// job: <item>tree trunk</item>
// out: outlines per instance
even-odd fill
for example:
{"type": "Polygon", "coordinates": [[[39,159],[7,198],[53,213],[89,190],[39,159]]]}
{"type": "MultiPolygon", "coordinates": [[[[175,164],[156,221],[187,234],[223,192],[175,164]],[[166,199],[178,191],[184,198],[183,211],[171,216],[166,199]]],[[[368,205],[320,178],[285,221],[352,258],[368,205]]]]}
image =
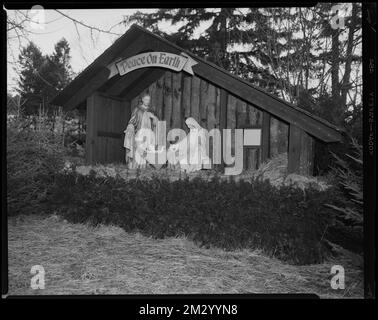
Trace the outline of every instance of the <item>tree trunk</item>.
{"type": "Polygon", "coordinates": [[[357,10],[358,8],[356,3],[352,3],[352,9],[351,22],[349,28],[348,40],[346,54],[345,72],[341,86],[341,102],[343,107],[347,106],[346,105],[347,95],[350,85],[350,79],[352,59],[353,48],[354,34],[356,27],[357,21],[357,10]]]}
{"type": "Polygon", "coordinates": [[[226,8],[222,8],[220,14],[220,31],[221,39],[219,57],[218,56],[221,67],[226,69],[227,67],[225,64],[226,59],[227,41],[227,23],[228,9],[226,8]]]}
{"type": "Polygon", "coordinates": [[[332,39],[331,58],[332,68],[331,72],[332,90],[332,96],[334,100],[334,101],[338,101],[338,99],[340,96],[339,70],[340,49],[339,46],[339,30],[337,29],[332,29],[332,33],[331,35],[332,39]]]}

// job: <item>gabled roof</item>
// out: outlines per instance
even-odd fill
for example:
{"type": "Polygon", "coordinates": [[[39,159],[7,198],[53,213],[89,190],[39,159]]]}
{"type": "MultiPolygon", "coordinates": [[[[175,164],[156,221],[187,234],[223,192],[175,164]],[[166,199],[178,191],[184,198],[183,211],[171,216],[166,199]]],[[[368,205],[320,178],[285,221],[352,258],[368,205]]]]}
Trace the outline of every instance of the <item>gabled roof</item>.
{"type": "MultiPolygon", "coordinates": [[[[338,142],[343,140],[342,134],[344,130],[313,114],[299,107],[289,103],[242,79],[234,75],[214,64],[202,58],[135,24],[133,24],[126,33],[119,38],[52,100],[53,104],[63,106],[70,109],[75,107],[85,100],[92,93],[108,82],[108,78],[110,71],[107,67],[109,64],[120,58],[127,58],[147,50],[154,51],[165,51],[179,54],[183,52],[189,55],[198,63],[192,67],[195,75],[208,81],[226,90],[258,108],[266,111],[283,121],[296,125],[311,135],[325,142],[338,142]]],[[[138,71],[134,71],[123,77],[125,77],[138,71]]],[[[121,81],[118,76],[117,81],[121,81]]]]}

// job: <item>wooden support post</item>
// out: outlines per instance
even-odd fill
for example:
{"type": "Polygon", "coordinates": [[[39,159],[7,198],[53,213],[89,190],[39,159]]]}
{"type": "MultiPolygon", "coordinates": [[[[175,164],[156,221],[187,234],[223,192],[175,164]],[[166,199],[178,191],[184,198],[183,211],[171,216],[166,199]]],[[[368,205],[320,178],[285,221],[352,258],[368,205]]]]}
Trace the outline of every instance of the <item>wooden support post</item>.
{"type": "Polygon", "coordinates": [[[264,110],[262,120],[262,135],[261,144],[262,142],[261,149],[261,160],[263,164],[269,158],[270,154],[269,155],[270,143],[270,114],[264,110]]]}
{"type": "Polygon", "coordinates": [[[300,167],[300,174],[309,175],[313,175],[313,157],[314,139],[309,135],[305,132],[303,132],[301,142],[301,146],[300,167]]]}
{"type": "Polygon", "coordinates": [[[123,100],[124,116],[124,118],[125,130],[130,119],[132,110],[131,109],[131,101],[129,100],[123,100]]]}
{"type": "Polygon", "coordinates": [[[181,128],[181,123],[182,119],[181,114],[181,103],[182,89],[181,85],[182,81],[182,73],[173,72],[172,75],[172,128],[181,128]]]}
{"type": "Polygon", "coordinates": [[[288,166],[287,170],[288,174],[293,173],[299,173],[300,165],[301,143],[302,134],[302,130],[296,126],[292,124],[290,124],[289,129],[289,136],[288,157],[288,166]]]}
{"type": "Polygon", "coordinates": [[[163,93],[164,87],[164,75],[162,75],[156,82],[156,90],[155,101],[155,105],[153,106],[155,110],[156,115],[161,121],[163,118],[163,97],[164,91],[163,93]]]}
{"type": "MultiPolygon", "coordinates": [[[[223,141],[223,129],[225,129],[227,125],[227,110],[228,94],[226,90],[222,88],[220,90],[220,128],[222,140],[223,141]]],[[[221,151],[222,149],[221,157],[222,167],[224,167],[223,152],[223,142],[221,144],[221,151]]]]}
{"type": "Polygon", "coordinates": [[[91,165],[94,161],[94,157],[96,144],[97,134],[96,135],[97,129],[97,123],[95,106],[96,106],[95,100],[96,98],[96,93],[91,94],[87,99],[87,114],[86,119],[87,123],[86,130],[86,145],[85,156],[86,162],[91,165]]]}
{"type": "Polygon", "coordinates": [[[200,121],[198,122],[202,127],[207,128],[207,118],[208,98],[208,93],[209,83],[206,81],[201,79],[200,84],[200,121]]]}
{"type": "Polygon", "coordinates": [[[172,102],[173,104],[172,97],[172,72],[167,72],[165,73],[164,82],[164,96],[163,101],[164,115],[164,119],[166,122],[166,127],[167,133],[169,132],[172,127],[172,102]]]}
{"type": "Polygon", "coordinates": [[[197,77],[193,75],[192,81],[191,94],[191,99],[190,114],[199,124],[200,122],[200,84],[201,80],[197,77]]]}
{"type": "Polygon", "coordinates": [[[182,126],[186,131],[185,119],[189,117],[190,117],[191,111],[191,82],[192,80],[190,76],[183,74],[183,85],[182,104],[182,115],[183,113],[182,120],[182,126]]]}

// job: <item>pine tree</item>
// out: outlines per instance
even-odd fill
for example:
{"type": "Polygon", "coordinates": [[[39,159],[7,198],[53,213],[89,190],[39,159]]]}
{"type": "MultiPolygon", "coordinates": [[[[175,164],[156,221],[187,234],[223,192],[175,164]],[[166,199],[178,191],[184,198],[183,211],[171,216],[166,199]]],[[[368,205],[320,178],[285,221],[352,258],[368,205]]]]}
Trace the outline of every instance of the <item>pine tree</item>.
{"type": "Polygon", "coordinates": [[[61,90],[71,81],[72,73],[72,69],[70,63],[71,58],[70,53],[70,48],[68,43],[66,39],[62,38],[55,46],[55,50],[49,58],[50,62],[52,65],[52,72],[55,78],[54,81],[57,90],[61,90]]]}
{"type": "Polygon", "coordinates": [[[26,114],[36,114],[41,107],[48,111],[53,111],[49,107],[49,101],[56,95],[58,91],[63,89],[71,80],[70,49],[67,41],[63,38],[55,46],[55,51],[50,55],[43,55],[39,48],[32,42],[23,48],[19,56],[19,60],[21,68],[21,72],[19,82],[19,92],[22,99],[26,100],[25,107],[26,114]]]}

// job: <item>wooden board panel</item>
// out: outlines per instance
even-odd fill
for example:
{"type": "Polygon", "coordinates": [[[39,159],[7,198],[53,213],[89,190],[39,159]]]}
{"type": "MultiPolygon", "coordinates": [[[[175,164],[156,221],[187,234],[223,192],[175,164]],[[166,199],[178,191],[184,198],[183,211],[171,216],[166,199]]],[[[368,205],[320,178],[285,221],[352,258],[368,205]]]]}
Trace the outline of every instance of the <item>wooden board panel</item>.
{"type": "MultiPolygon", "coordinates": [[[[118,129],[117,122],[119,122],[119,119],[116,123],[115,119],[116,120],[114,116],[115,111],[113,107],[113,101],[109,99],[108,101],[107,101],[109,105],[109,109],[107,110],[108,114],[106,126],[108,131],[109,130],[113,127],[117,129],[118,129]]],[[[114,157],[114,146],[113,142],[114,138],[107,137],[106,146],[106,162],[112,162],[112,161],[114,157]]]]}
{"type": "Polygon", "coordinates": [[[299,173],[305,175],[312,175],[313,173],[313,157],[314,139],[305,132],[303,132],[301,141],[300,154],[300,164],[299,173]]]}
{"type": "Polygon", "coordinates": [[[125,125],[125,105],[122,100],[110,98],[103,95],[95,94],[93,101],[95,108],[94,120],[96,123],[96,127],[94,128],[95,142],[93,156],[92,158],[93,162],[102,163],[120,162],[123,158],[123,132],[125,125]]]}
{"type": "Polygon", "coordinates": [[[288,152],[289,136],[289,125],[281,121],[279,121],[278,126],[279,133],[278,138],[278,151],[279,153],[283,153],[288,152]]]}
{"type": "Polygon", "coordinates": [[[164,82],[164,100],[163,98],[164,119],[166,122],[167,134],[171,128],[172,108],[172,73],[169,71],[165,73],[164,82]]]}
{"type": "Polygon", "coordinates": [[[221,106],[221,89],[217,87],[215,87],[215,97],[216,95],[215,101],[216,99],[215,106],[215,126],[216,128],[220,128],[220,124],[221,106]]]}
{"type": "Polygon", "coordinates": [[[125,149],[123,148],[124,134],[123,132],[126,127],[126,121],[123,119],[128,119],[126,112],[127,110],[125,101],[121,101],[114,106],[115,110],[114,119],[115,119],[119,118],[120,120],[116,122],[118,126],[117,128],[116,126],[116,131],[120,133],[121,137],[117,139],[113,139],[114,147],[114,161],[119,162],[123,162],[124,156],[124,151],[125,149]]]}
{"type": "Polygon", "coordinates": [[[94,133],[96,129],[96,125],[97,123],[95,115],[95,95],[93,94],[87,98],[87,114],[86,119],[87,117],[86,134],[86,162],[90,164],[93,163],[94,159],[95,147],[95,141],[97,137],[96,137],[94,133]]]}
{"type": "Polygon", "coordinates": [[[270,153],[271,157],[277,156],[278,154],[287,152],[288,148],[288,134],[289,126],[286,124],[280,121],[276,118],[272,116],[270,118],[270,153]]]}
{"type": "Polygon", "coordinates": [[[239,99],[236,99],[236,127],[239,128],[243,128],[248,125],[247,110],[247,103],[239,99]]]}
{"type": "Polygon", "coordinates": [[[95,98],[96,111],[95,115],[97,123],[96,130],[94,134],[96,135],[96,146],[95,150],[94,159],[95,163],[99,163],[103,162],[104,152],[103,148],[104,144],[102,139],[97,136],[97,131],[102,129],[103,127],[103,114],[102,103],[100,98],[96,93],[95,98]]]}
{"type": "Polygon", "coordinates": [[[289,128],[289,138],[288,159],[288,165],[287,172],[290,173],[299,173],[300,165],[301,143],[303,131],[299,128],[294,125],[291,124],[289,128]]]}
{"type": "Polygon", "coordinates": [[[164,82],[164,75],[157,80],[156,85],[156,102],[155,108],[156,112],[156,116],[161,120],[163,119],[163,100],[164,82]]]}
{"type": "MultiPolygon", "coordinates": [[[[117,132],[122,133],[123,131],[121,126],[122,122],[121,119],[123,119],[123,112],[122,114],[123,109],[120,104],[116,101],[112,100],[112,111],[110,119],[111,119],[109,125],[109,129],[112,129],[113,125],[117,132]]],[[[117,161],[117,157],[119,153],[118,147],[119,145],[119,138],[113,138],[109,137],[109,144],[111,149],[109,153],[112,162],[116,162],[117,161]]]]}
{"type": "Polygon", "coordinates": [[[248,124],[254,126],[258,127],[262,126],[262,111],[252,105],[248,104],[247,103],[248,121],[247,119],[248,124]]]}
{"type": "MultiPolygon", "coordinates": [[[[108,125],[111,105],[111,101],[101,97],[98,102],[98,111],[97,111],[99,116],[98,121],[98,130],[108,130],[108,125]]],[[[99,145],[97,152],[98,162],[103,163],[107,162],[108,157],[107,142],[107,138],[98,137],[98,147],[99,145]]]]}
{"type": "MultiPolygon", "coordinates": [[[[228,95],[227,91],[223,89],[220,89],[220,95],[219,100],[220,105],[219,116],[219,127],[221,131],[222,141],[223,141],[223,131],[227,126],[227,113],[228,95]]],[[[223,168],[225,166],[223,154],[224,154],[224,147],[223,143],[221,145],[222,151],[221,155],[222,163],[220,167],[223,168]]]]}
{"type": "Polygon", "coordinates": [[[274,157],[278,155],[278,137],[279,133],[278,128],[279,120],[273,117],[271,117],[270,122],[270,153],[272,157],[274,157]]]}
{"type": "MultiPolygon", "coordinates": [[[[261,124],[259,122],[259,115],[260,111],[251,105],[240,99],[237,99],[236,104],[236,118],[237,128],[261,127],[261,124]]],[[[243,149],[244,154],[243,157],[244,159],[243,164],[245,170],[254,170],[258,168],[260,162],[260,154],[261,156],[260,148],[251,148],[247,147],[243,149]]]]}
{"type": "Polygon", "coordinates": [[[200,86],[200,125],[205,128],[207,127],[207,117],[208,99],[208,91],[209,83],[206,81],[201,79],[200,86]]]}
{"type": "MultiPolygon", "coordinates": [[[[124,150],[123,147],[123,139],[124,123],[123,119],[125,119],[125,113],[124,102],[122,101],[118,102],[114,100],[113,103],[113,121],[115,124],[115,128],[117,133],[121,134],[121,138],[112,138],[113,149],[113,153],[112,158],[114,162],[118,162],[122,161],[123,157],[122,156],[124,150]]],[[[112,125],[111,128],[113,127],[112,125]]]]}
{"type": "Polygon", "coordinates": [[[211,129],[215,128],[217,123],[216,114],[216,108],[217,98],[216,94],[217,94],[215,86],[211,85],[210,83],[208,87],[207,100],[207,117],[206,115],[207,121],[207,127],[204,128],[206,128],[210,131],[211,129]]]}
{"type": "Polygon", "coordinates": [[[183,81],[182,100],[182,105],[184,116],[185,118],[190,117],[191,113],[190,114],[191,110],[191,84],[192,80],[191,76],[190,76],[183,74],[183,81]]]}
{"type": "Polygon", "coordinates": [[[182,90],[181,86],[182,82],[181,83],[182,73],[180,72],[173,72],[172,75],[172,128],[182,128],[182,124],[181,107],[181,97],[182,93],[181,90],[182,90]]]}
{"type": "MultiPolygon", "coordinates": [[[[249,123],[253,126],[259,127],[263,129],[263,111],[252,105],[248,104],[247,103],[248,119],[249,123]]],[[[261,140],[261,147],[256,150],[255,158],[256,160],[255,167],[256,169],[260,166],[263,161],[263,153],[264,149],[268,149],[267,153],[269,153],[269,140],[267,144],[265,140],[261,140]]],[[[268,136],[268,141],[269,137],[269,119],[265,130],[268,136]]]]}
{"type": "Polygon", "coordinates": [[[112,122],[110,125],[110,129],[112,129],[113,128],[113,124],[114,122],[114,129],[115,129],[117,133],[121,134],[121,139],[119,138],[111,138],[111,144],[112,148],[111,155],[112,162],[117,162],[121,161],[120,154],[123,149],[122,147],[123,143],[123,132],[124,130],[123,125],[124,113],[125,109],[124,109],[122,101],[118,101],[114,100],[112,102],[112,122]]]}
{"type": "Polygon", "coordinates": [[[223,129],[227,127],[227,117],[228,111],[227,113],[228,98],[228,94],[226,90],[222,89],[220,89],[220,129],[223,129]]]}
{"type": "Polygon", "coordinates": [[[263,163],[267,161],[270,155],[269,153],[270,145],[270,114],[264,111],[263,113],[262,122],[262,137],[261,156],[261,163],[263,163]]]}
{"type": "Polygon", "coordinates": [[[124,112],[123,123],[123,130],[125,130],[130,119],[131,115],[131,102],[129,100],[125,100],[120,103],[123,105],[124,112]]]}
{"type": "Polygon", "coordinates": [[[259,149],[255,148],[244,148],[244,155],[243,153],[244,161],[244,170],[256,170],[258,167],[259,163],[258,159],[259,153],[259,149]]]}
{"type": "Polygon", "coordinates": [[[234,155],[235,147],[235,136],[236,120],[236,103],[237,99],[234,95],[228,94],[227,113],[227,128],[232,129],[231,140],[231,154],[234,155]]]}
{"type": "Polygon", "coordinates": [[[156,82],[154,82],[149,86],[148,91],[151,97],[151,107],[150,107],[152,112],[156,114],[156,86],[157,86],[156,82]]]}
{"type": "Polygon", "coordinates": [[[233,129],[236,128],[236,103],[237,99],[234,95],[228,94],[227,113],[227,128],[233,129]]]}
{"type": "MultiPolygon", "coordinates": [[[[207,103],[206,112],[207,110],[206,118],[206,122],[207,124],[205,128],[210,132],[212,129],[216,128],[216,98],[217,100],[216,93],[216,88],[212,84],[208,84],[207,95],[207,103]]],[[[213,145],[214,143],[213,138],[208,138],[211,140],[207,140],[207,148],[209,156],[213,164],[213,145]]]]}
{"type": "Polygon", "coordinates": [[[200,122],[200,110],[199,112],[200,104],[200,82],[201,82],[199,78],[195,76],[194,75],[192,79],[191,98],[191,117],[193,117],[199,124],[200,122]]]}
{"type": "Polygon", "coordinates": [[[124,100],[122,103],[124,111],[124,119],[122,127],[122,133],[121,142],[120,140],[121,147],[119,153],[119,158],[122,163],[124,163],[126,149],[123,147],[125,134],[124,135],[124,130],[126,129],[131,116],[132,109],[131,102],[130,100],[124,100]]]}

